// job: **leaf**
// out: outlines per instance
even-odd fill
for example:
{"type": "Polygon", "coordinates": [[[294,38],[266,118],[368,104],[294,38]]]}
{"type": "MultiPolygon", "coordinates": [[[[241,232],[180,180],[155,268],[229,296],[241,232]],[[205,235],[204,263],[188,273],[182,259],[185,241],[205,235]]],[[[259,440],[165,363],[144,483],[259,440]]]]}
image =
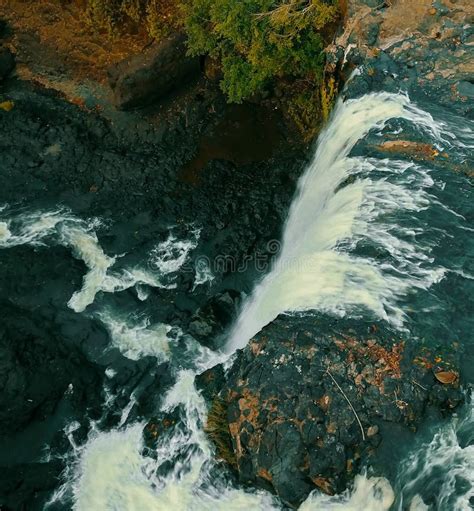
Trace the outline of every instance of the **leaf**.
{"type": "Polygon", "coordinates": [[[14,102],[9,100],[5,101],[0,103],[0,109],[5,111],[7,112],[11,111],[14,107],[14,102]]]}
{"type": "Polygon", "coordinates": [[[457,381],[458,377],[458,373],[457,373],[453,371],[441,371],[434,374],[435,378],[441,383],[446,384],[452,384],[457,381]]]}

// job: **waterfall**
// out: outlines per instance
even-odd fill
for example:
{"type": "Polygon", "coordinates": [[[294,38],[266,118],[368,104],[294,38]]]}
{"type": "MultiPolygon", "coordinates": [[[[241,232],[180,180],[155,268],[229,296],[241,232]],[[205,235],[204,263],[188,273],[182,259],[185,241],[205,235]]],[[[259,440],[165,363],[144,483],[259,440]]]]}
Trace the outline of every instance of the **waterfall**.
{"type": "Polygon", "coordinates": [[[301,179],[285,225],[280,253],[270,272],[261,281],[247,300],[231,332],[226,348],[228,354],[245,346],[249,339],[280,314],[284,312],[314,309],[340,315],[363,308],[401,328],[405,314],[396,301],[413,288],[426,288],[443,277],[444,270],[424,264],[429,258],[430,246],[419,243],[412,228],[404,228],[387,218],[401,211],[417,212],[429,207],[430,199],[427,190],[434,184],[427,170],[410,162],[387,159],[348,157],[350,150],[372,130],[382,131],[388,120],[396,118],[404,119],[439,143],[443,142],[443,124],[435,122],[431,115],[414,106],[404,94],[374,93],[355,100],[338,101],[331,123],[321,135],[312,161],[301,179]],[[365,238],[391,254],[392,260],[390,266],[381,264],[373,258],[358,256],[350,252],[365,238]]]}

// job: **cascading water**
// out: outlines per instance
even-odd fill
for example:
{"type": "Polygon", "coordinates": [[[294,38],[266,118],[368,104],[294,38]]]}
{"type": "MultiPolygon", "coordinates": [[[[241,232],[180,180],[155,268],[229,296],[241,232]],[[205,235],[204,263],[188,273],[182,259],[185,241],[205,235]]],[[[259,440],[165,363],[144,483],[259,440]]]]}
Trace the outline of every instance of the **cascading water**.
{"type": "Polygon", "coordinates": [[[404,228],[391,222],[390,216],[402,210],[414,213],[428,207],[430,200],[427,190],[434,184],[426,169],[409,162],[386,159],[347,157],[354,146],[372,129],[381,130],[390,118],[404,118],[441,144],[443,127],[434,121],[431,115],[412,105],[406,96],[382,93],[367,95],[359,99],[337,104],[330,127],[321,135],[313,161],[301,180],[285,226],[280,254],[271,271],[256,288],[246,303],[231,333],[227,348],[230,353],[244,346],[250,338],[282,312],[312,309],[345,315],[354,309],[363,307],[400,327],[405,313],[397,304],[397,299],[407,294],[411,288],[427,288],[443,276],[443,269],[428,265],[430,246],[419,243],[417,239],[418,232],[411,226],[404,228]],[[374,258],[360,257],[351,254],[351,249],[363,238],[369,239],[390,253],[393,258],[392,266],[378,264],[374,258]]]}
{"type": "MultiPolygon", "coordinates": [[[[280,313],[308,309],[356,318],[369,313],[391,323],[394,328],[404,328],[408,311],[402,300],[413,291],[424,292],[451,272],[462,278],[472,278],[456,260],[434,256],[436,245],[458,229],[468,229],[460,215],[448,209],[439,197],[445,186],[425,165],[402,160],[348,155],[370,132],[380,135],[389,120],[401,120],[440,147],[470,148],[473,133],[466,128],[459,140],[450,135],[446,126],[412,104],[406,96],[380,93],[337,104],[330,126],[321,134],[313,161],[301,180],[284,229],[281,251],[272,268],[248,298],[230,334],[224,353],[212,352],[181,331],[172,338],[170,325],[152,323],[145,317],[123,317],[111,307],[93,312],[107,329],[114,345],[131,360],[150,355],[169,363],[176,383],[166,394],[160,411],[178,414],[179,420],[170,433],[159,438],[153,458],[143,454],[143,422],[130,423],[129,413],[134,404],[134,395],[123,411],[119,426],[111,431],[101,429],[100,423],[93,424],[86,443],[78,446],[73,439],[73,426],[67,431],[73,448],[64,484],[49,500],[52,508],[71,497],[75,510],[203,510],[279,509],[279,505],[270,494],[234,488],[228,478],[214,462],[212,449],[203,430],[207,413],[205,401],[193,385],[195,376],[215,364],[228,361],[231,355],[280,313]],[[445,224],[441,229],[435,220],[441,210],[445,224]],[[176,336],[185,342],[175,345],[176,336]]],[[[84,261],[87,271],[82,288],[69,300],[69,306],[80,314],[93,303],[98,293],[115,293],[135,287],[139,299],[146,302],[148,295],[140,286],[168,288],[175,285],[162,277],[178,272],[195,246],[200,232],[190,227],[189,240],[181,241],[172,234],[151,252],[155,272],[149,272],[145,265],[113,272],[117,257],[107,256],[96,238],[97,221],[84,222],[63,211],[43,213],[13,215],[0,223],[0,246],[6,248],[23,244],[61,245],[71,249],[75,257],[84,261]]],[[[415,452],[400,469],[411,479],[413,487],[403,481],[393,489],[385,478],[358,476],[352,490],[334,498],[313,493],[300,510],[388,510],[394,502],[426,510],[420,486],[434,465],[435,456],[463,458],[458,470],[470,486],[456,509],[465,510],[473,486],[467,462],[472,459],[472,447],[457,445],[447,425],[444,436],[434,438],[426,458],[415,452]]],[[[211,280],[213,275],[208,268],[197,271],[194,287],[211,280]]],[[[444,473],[444,487],[451,489],[452,479],[444,473]]],[[[106,405],[116,397],[109,394],[106,405]]],[[[425,308],[437,306],[436,300],[425,308]]]]}

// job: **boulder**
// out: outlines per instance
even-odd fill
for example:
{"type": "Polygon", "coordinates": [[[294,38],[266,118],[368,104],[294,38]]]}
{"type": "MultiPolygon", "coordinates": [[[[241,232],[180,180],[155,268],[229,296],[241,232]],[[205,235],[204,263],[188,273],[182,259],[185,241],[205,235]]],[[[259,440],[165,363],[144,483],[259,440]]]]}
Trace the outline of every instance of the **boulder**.
{"type": "Polygon", "coordinates": [[[217,294],[211,298],[201,307],[196,312],[192,317],[189,326],[189,333],[203,344],[214,349],[218,349],[220,341],[222,341],[222,335],[230,325],[235,317],[241,300],[240,293],[233,290],[227,290],[217,294]]]}
{"type": "Polygon", "coordinates": [[[432,349],[394,337],[380,325],[358,322],[360,328],[354,331],[354,322],[317,316],[297,316],[281,316],[265,328],[238,355],[223,383],[221,367],[213,368],[199,377],[198,387],[217,391],[211,401],[206,431],[215,444],[217,455],[236,471],[242,484],[264,488],[278,495],[286,505],[295,508],[315,489],[331,494],[341,492],[375,452],[382,439],[384,424],[397,423],[399,427],[411,430],[421,421],[429,404],[443,410],[452,410],[462,399],[458,378],[439,378],[440,373],[457,374],[457,353],[433,344],[432,349]]]}
{"type": "Polygon", "coordinates": [[[114,102],[118,109],[126,110],[146,106],[151,104],[172,91],[178,89],[184,84],[200,73],[200,62],[198,57],[191,57],[186,54],[186,37],[182,34],[177,34],[163,41],[152,46],[140,54],[131,56],[110,68],[108,74],[110,87],[112,88],[114,102]]]}

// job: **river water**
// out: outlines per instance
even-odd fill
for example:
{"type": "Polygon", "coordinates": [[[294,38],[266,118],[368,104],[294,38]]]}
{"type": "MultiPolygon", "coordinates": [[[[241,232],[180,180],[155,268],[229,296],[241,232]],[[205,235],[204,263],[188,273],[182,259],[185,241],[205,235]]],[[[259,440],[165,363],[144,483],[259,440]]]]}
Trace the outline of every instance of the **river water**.
{"type": "MultiPolygon", "coordinates": [[[[442,110],[413,103],[406,95],[380,93],[338,103],[326,130],[320,136],[314,157],[300,180],[282,234],[279,253],[270,270],[247,296],[220,353],[201,345],[179,326],[155,321],[152,308],[146,302],[155,290],[165,293],[179,286],[179,276],[201,239],[201,226],[189,225],[185,237],[171,226],[168,239],[152,244],[145,253],[124,254],[105,251],[101,239],[113,219],[83,218],[56,203],[37,211],[5,204],[0,212],[0,247],[6,251],[22,245],[42,250],[65,249],[69,257],[82,261],[86,270],[81,285],[67,298],[67,306],[78,315],[86,315],[108,332],[108,349],[114,347],[132,361],[153,355],[158,363],[168,362],[172,384],[163,397],[158,411],[178,414],[180,419],[170,434],[159,438],[156,453],[144,452],[142,432],[147,420],[136,420],[132,411],[136,403],[133,389],[125,399],[105,386],[103,407],[120,406],[120,422],[110,429],[101,419],[89,421],[85,443],[76,440],[76,432],[84,425],[72,420],[63,430],[70,443],[65,458],[67,467],[61,481],[49,497],[48,508],[104,511],[281,509],[279,502],[268,493],[238,488],[213,460],[212,449],[203,430],[207,415],[206,403],[194,386],[194,376],[221,362],[231,363],[233,353],[281,313],[305,310],[349,318],[372,317],[383,320],[395,331],[438,342],[459,343],[463,356],[462,373],[467,400],[451,419],[430,419],[408,444],[381,454],[388,469],[383,473],[359,474],[352,488],[341,496],[329,497],[316,492],[310,495],[300,510],[469,510],[474,502],[474,409],[468,393],[474,374],[472,370],[474,213],[472,188],[462,170],[468,166],[474,144],[474,132],[468,122],[442,110]],[[407,139],[432,144],[432,158],[418,159],[377,150],[380,142],[407,139]],[[127,289],[129,293],[119,303],[115,298],[127,289]]],[[[204,287],[212,293],[214,273],[211,264],[194,268],[194,290],[204,287]]],[[[105,368],[106,377],[113,380],[117,370],[105,368]]],[[[55,457],[55,451],[46,449],[44,456],[55,457]]]]}

